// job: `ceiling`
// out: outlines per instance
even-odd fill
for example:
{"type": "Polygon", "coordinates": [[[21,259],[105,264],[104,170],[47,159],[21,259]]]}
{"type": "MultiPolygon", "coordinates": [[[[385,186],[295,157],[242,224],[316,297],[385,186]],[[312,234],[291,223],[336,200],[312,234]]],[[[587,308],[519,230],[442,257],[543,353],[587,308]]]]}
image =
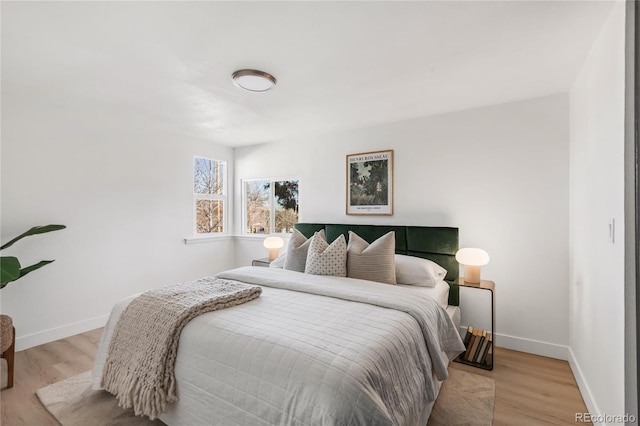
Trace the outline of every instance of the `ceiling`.
{"type": "Polygon", "coordinates": [[[581,1],[553,1],[305,2],[2,2],[2,102],[12,99],[64,108],[104,111],[107,107],[161,122],[175,131],[232,147],[366,126],[564,92],[568,92],[612,6],[613,2],[581,1]],[[233,86],[230,73],[241,68],[257,68],[275,75],[279,83],[268,93],[248,93],[233,86]]]}

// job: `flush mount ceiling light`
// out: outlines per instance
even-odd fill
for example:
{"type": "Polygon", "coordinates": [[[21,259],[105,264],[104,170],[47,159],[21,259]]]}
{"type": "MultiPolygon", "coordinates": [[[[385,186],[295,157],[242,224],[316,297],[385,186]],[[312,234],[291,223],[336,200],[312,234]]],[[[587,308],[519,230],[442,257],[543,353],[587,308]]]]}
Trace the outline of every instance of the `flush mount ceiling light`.
{"type": "Polygon", "coordinates": [[[236,86],[251,92],[264,92],[270,90],[276,83],[276,78],[270,74],[262,71],[251,69],[244,69],[233,72],[232,79],[236,86]]]}

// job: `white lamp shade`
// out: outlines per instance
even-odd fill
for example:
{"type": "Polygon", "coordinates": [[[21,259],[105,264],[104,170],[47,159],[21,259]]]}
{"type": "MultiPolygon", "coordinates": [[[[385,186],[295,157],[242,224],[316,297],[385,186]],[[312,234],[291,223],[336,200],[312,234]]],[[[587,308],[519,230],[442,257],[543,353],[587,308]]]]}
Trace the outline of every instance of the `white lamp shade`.
{"type": "Polygon", "coordinates": [[[284,241],[282,238],[278,237],[269,237],[264,240],[263,244],[265,248],[271,249],[273,248],[278,249],[283,247],[284,245],[284,241]]]}
{"type": "Polygon", "coordinates": [[[269,255],[269,260],[274,260],[278,257],[279,253],[279,249],[284,246],[284,240],[279,237],[267,237],[263,243],[264,247],[268,249],[269,255]]]}
{"type": "Polygon", "coordinates": [[[456,260],[462,265],[483,266],[489,263],[490,258],[487,252],[481,249],[477,248],[465,248],[458,250],[455,256],[456,260]]]}

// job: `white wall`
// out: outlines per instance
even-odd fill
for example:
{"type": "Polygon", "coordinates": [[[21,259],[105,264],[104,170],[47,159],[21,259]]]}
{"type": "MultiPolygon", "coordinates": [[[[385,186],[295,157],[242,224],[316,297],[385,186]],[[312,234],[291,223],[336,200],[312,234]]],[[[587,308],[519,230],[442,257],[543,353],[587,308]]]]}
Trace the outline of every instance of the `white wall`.
{"type": "MultiPolygon", "coordinates": [[[[459,226],[461,246],[479,246],[490,252],[491,263],[483,269],[483,278],[496,281],[498,345],[566,359],[568,340],[568,131],[568,95],[548,97],[319,136],[313,136],[236,149],[236,199],[240,198],[240,180],[244,178],[271,177],[296,177],[300,179],[300,220],[310,222],[459,226]],[[345,156],[349,154],[394,148],[395,205],[392,217],[345,216],[345,156]]],[[[482,314],[486,320],[480,326],[489,326],[489,302],[473,290],[462,291],[463,324],[478,323],[482,314]]],[[[240,240],[236,245],[236,264],[249,264],[252,257],[265,257],[259,241],[240,240]]],[[[240,231],[240,205],[236,203],[236,232],[240,231]]]]}
{"type": "Polygon", "coordinates": [[[32,226],[53,223],[65,224],[69,229],[22,240],[2,255],[14,253],[26,264],[44,259],[57,259],[53,263],[2,289],[1,312],[13,317],[17,333],[17,350],[102,326],[114,302],[128,295],[158,286],[193,279],[233,266],[233,240],[203,244],[185,245],[182,239],[193,235],[192,158],[197,155],[229,161],[232,176],[233,150],[206,141],[175,134],[163,126],[162,119],[142,116],[121,106],[107,105],[95,102],[63,108],[52,99],[11,97],[3,93],[2,102],[1,218],[3,242],[32,226]]]}
{"type": "Polygon", "coordinates": [[[591,414],[624,414],[624,160],[624,78],[625,72],[624,53],[625,19],[623,2],[618,2],[610,15],[570,93],[571,126],[570,160],[570,362],[591,414]],[[615,244],[609,242],[608,222],[615,218],[615,244]]]}

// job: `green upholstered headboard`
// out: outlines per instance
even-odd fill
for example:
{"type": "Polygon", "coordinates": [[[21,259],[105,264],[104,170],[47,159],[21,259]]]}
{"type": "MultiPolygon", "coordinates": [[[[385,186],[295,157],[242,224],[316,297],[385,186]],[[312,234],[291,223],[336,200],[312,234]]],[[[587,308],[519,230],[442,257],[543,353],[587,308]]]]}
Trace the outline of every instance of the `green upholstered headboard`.
{"type": "Polygon", "coordinates": [[[447,269],[445,280],[449,282],[450,288],[448,305],[459,306],[459,287],[451,282],[459,277],[459,265],[455,258],[455,254],[459,247],[458,228],[444,227],[398,226],[369,225],[331,224],[305,223],[298,223],[293,226],[308,238],[318,231],[324,229],[329,242],[333,241],[342,233],[348,241],[348,231],[351,230],[367,241],[372,242],[381,236],[391,231],[395,231],[396,253],[429,259],[447,269]]]}

